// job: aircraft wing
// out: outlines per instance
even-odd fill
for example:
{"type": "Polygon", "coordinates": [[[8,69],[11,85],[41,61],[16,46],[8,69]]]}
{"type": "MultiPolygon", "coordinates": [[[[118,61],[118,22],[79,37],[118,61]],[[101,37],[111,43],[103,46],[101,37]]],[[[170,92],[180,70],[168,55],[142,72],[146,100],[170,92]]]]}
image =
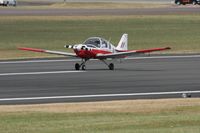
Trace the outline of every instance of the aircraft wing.
{"type": "Polygon", "coordinates": [[[156,48],[150,49],[138,50],[134,50],[122,52],[113,53],[109,54],[99,54],[95,57],[100,59],[113,58],[123,58],[123,57],[135,55],[143,53],[148,53],[158,51],[162,51],[172,49],[170,47],[167,47],[163,48],[156,48]]]}
{"type": "Polygon", "coordinates": [[[22,47],[17,48],[20,50],[30,51],[37,52],[52,54],[59,55],[69,56],[76,57],[78,56],[74,53],[63,52],[57,51],[46,50],[42,49],[30,48],[22,47]]]}

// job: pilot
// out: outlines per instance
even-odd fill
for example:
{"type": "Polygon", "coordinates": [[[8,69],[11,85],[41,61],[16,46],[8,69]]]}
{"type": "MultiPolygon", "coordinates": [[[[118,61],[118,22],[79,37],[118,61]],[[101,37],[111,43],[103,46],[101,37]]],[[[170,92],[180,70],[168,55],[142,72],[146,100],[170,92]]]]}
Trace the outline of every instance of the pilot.
{"type": "Polygon", "coordinates": [[[107,48],[107,44],[104,40],[102,43],[102,47],[101,45],[102,48],[107,48]]]}
{"type": "Polygon", "coordinates": [[[95,43],[97,47],[100,47],[100,41],[98,40],[96,40],[95,43]]]}

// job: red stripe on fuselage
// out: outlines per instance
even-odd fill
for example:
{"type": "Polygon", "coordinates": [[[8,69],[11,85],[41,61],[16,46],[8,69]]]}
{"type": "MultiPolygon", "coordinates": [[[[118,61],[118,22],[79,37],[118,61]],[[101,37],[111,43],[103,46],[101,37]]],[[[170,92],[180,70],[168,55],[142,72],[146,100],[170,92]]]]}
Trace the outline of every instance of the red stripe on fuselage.
{"type": "Polygon", "coordinates": [[[112,53],[112,52],[104,50],[94,49],[90,50],[74,50],[74,51],[78,57],[83,58],[96,58],[96,55],[99,54],[108,54],[112,53]]]}

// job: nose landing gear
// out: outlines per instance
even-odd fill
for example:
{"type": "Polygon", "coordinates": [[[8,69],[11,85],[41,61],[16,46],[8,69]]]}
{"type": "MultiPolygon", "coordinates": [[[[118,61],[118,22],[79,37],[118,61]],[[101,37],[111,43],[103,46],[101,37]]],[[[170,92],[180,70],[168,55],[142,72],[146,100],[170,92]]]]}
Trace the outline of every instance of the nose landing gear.
{"type": "Polygon", "coordinates": [[[80,70],[80,66],[77,62],[75,65],[75,70],[80,70]]]}
{"type": "Polygon", "coordinates": [[[77,63],[75,65],[75,70],[80,70],[80,67],[82,70],[86,70],[86,65],[85,65],[88,60],[89,59],[83,59],[81,64],[77,63]]]}

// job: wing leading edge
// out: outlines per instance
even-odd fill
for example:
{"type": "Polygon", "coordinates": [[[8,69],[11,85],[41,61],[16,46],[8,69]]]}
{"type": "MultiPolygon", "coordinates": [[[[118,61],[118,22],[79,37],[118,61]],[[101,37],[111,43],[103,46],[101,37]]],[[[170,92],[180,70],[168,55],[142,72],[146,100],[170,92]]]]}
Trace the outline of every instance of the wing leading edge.
{"type": "MultiPolygon", "coordinates": [[[[121,52],[106,54],[97,54],[96,57],[98,59],[115,58],[123,58],[123,57],[135,55],[143,53],[148,53],[158,51],[162,51],[171,49],[170,47],[167,47],[163,48],[156,48],[150,49],[138,50],[134,50],[121,52]]],[[[55,51],[40,49],[32,48],[20,47],[18,48],[19,50],[30,51],[44,53],[59,55],[69,56],[74,57],[78,57],[75,53],[71,53],[65,52],[55,51]]]]}
{"type": "Polygon", "coordinates": [[[109,54],[99,54],[95,57],[100,59],[109,58],[120,58],[128,56],[135,55],[143,53],[148,53],[158,51],[162,51],[172,49],[170,47],[167,47],[163,48],[156,48],[150,49],[138,50],[134,50],[122,52],[113,53],[109,54]]]}
{"type": "Polygon", "coordinates": [[[57,55],[61,55],[68,56],[76,57],[78,56],[74,53],[63,52],[57,51],[46,50],[42,49],[30,48],[22,47],[17,48],[20,50],[30,51],[44,53],[53,54],[57,55]]]}

